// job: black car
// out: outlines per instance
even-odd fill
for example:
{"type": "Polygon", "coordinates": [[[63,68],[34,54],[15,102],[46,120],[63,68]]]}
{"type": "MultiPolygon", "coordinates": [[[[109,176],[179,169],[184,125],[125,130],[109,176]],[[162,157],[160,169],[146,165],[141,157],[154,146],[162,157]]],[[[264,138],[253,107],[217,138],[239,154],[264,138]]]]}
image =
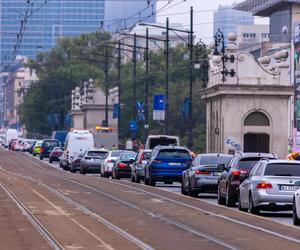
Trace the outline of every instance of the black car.
{"type": "Polygon", "coordinates": [[[130,178],[131,176],[131,164],[135,161],[136,157],[137,154],[134,152],[130,153],[123,153],[119,156],[114,165],[112,169],[112,178],[115,179],[126,178],[130,178]]]}
{"type": "Polygon", "coordinates": [[[219,177],[218,182],[218,193],[217,191],[218,196],[217,201],[218,199],[218,204],[225,205],[229,207],[235,206],[235,205],[238,200],[239,194],[239,187],[242,182],[247,178],[247,175],[258,161],[264,158],[269,159],[277,159],[277,156],[275,154],[267,153],[239,153],[233,156],[229,162],[227,166],[223,164],[218,165],[218,170],[223,171],[219,177]]]}
{"type": "Polygon", "coordinates": [[[182,179],[181,190],[182,194],[187,194],[190,196],[195,197],[199,195],[197,194],[203,192],[206,193],[217,193],[218,185],[218,178],[222,172],[216,168],[219,164],[223,164],[227,165],[232,156],[233,155],[226,154],[212,153],[207,154],[201,154],[196,157],[193,161],[191,166],[186,170],[182,174],[182,179]]]}

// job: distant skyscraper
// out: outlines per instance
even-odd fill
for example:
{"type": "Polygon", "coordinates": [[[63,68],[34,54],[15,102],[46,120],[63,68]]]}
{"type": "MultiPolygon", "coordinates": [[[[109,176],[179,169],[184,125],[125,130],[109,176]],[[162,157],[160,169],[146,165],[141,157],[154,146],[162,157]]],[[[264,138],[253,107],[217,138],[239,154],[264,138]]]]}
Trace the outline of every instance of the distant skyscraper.
{"type": "Polygon", "coordinates": [[[54,46],[58,37],[67,36],[75,36],[81,33],[92,32],[96,31],[104,17],[105,0],[52,0],[45,4],[46,0],[31,0],[28,5],[26,0],[0,0],[0,14],[1,18],[0,29],[0,44],[1,68],[12,60],[17,55],[13,53],[17,44],[17,40],[20,39],[21,34],[19,32],[21,26],[26,27],[22,41],[19,48],[17,48],[17,54],[31,57],[35,57],[38,52],[48,50],[54,46]],[[22,21],[26,12],[30,15],[26,22],[22,21]]]}
{"type": "Polygon", "coordinates": [[[156,4],[151,3],[156,1],[152,1],[148,6],[147,0],[124,0],[120,1],[114,0],[106,0],[105,11],[105,16],[104,29],[108,30],[112,32],[116,32],[122,29],[130,28],[139,21],[143,21],[148,23],[152,23],[156,22],[156,17],[155,13],[156,9],[156,4]]]}
{"type": "Polygon", "coordinates": [[[251,13],[242,11],[235,10],[230,8],[230,6],[224,6],[220,5],[217,11],[214,12],[214,34],[220,29],[222,33],[223,33],[225,37],[231,32],[235,32],[236,34],[236,29],[238,25],[253,25],[254,23],[254,18],[251,13]]]}

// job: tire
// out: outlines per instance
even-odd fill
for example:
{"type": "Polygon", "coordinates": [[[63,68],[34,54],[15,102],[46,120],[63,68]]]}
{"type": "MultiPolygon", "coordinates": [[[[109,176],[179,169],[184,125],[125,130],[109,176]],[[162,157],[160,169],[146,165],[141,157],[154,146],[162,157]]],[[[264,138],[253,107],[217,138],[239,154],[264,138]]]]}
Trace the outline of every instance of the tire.
{"type": "Polygon", "coordinates": [[[71,164],[70,168],[70,172],[73,173],[75,173],[76,172],[72,164],[71,164]]]}
{"type": "Polygon", "coordinates": [[[115,179],[120,180],[120,176],[115,172],[115,179]]]}
{"type": "Polygon", "coordinates": [[[137,175],[135,178],[135,182],[138,183],[142,182],[141,181],[141,180],[137,175]]]}
{"type": "Polygon", "coordinates": [[[34,153],[31,154],[35,157],[37,155],[34,153]]]}
{"type": "Polygon", "coordinates": [[[85,175],[86,174],[86,170],[81,167],[80,170],[80,174],[85,175]]]}
{"type": "Polygon", "coordinates": [[[147,173],[145,173],[144,178],[144,183],[145,185],[149,185],[149,178],[147,178],[147,173]]]}
{"type": "Polygon", "coordinates": [[[187,194],[188,192],[188,196],[193,197],[197,197],[198,195],[198,193],[192,190],[191,185],[190,187],[190,183],[189,182],[188,190],[187,194]]]}
{"type": "Polygon", "coordinates": [[[149,185],[151,186],[155,186],[156,185],[156,181],[150,174],[149,177],[149,185]]]}
{"type": "Polygon", "coordinates": [[[242,207],[241,205],[241,201],[240,203],[241,199],[239,194],[238,208],[240,211],[247,212],[247,209],[242,207]]]}
{"type": "Polygon", "coordinates": [[[234,199],[234,195],[232,195],[229,189],[229,185],[228,184],[227,189],[225,203],[226,206],[229,207],[234,207],[236,202],[235,197],[234,199]]]}
{"type": "Polygon", "coordinates": [[[43,157],[39,156],[39,159],[42,160],[43,160],[43,157]]]}
{"type": "Polygon", "coordinates": [[[220,191],[218,187],[217,198],[217,203],[220,205],[225,205],[225,198],[222,197],[220,191]]]}
{"type": "Polygon", "coordinates": [[[132,182],[136,182],[136,180],[134,176],[133,177],[133,173],[131,173],[130,181],[132,182]]]}
{"type": "Polygon", "coordinates": [[[293,224],[296,225],[300,225],[300,219],[297,215],[296,208],[295,200],[294,199],[293,206],[293,224]]]}
{"type": "Polygon", "coordinates": [[[253,199],[251,193],[249,195],[249,205],[248,212],[252,214],[258,215],[260,212],[260,210],[256,207],[255,207],[253,203],[253,199]]]}
{"type": "Polygon", "coordinates": [[[184,183],[182,180],[181,187],[181,194],[186,195],[187,195],[187,193],[184,189],[184,183]]]}
{"type": "Polygon", "coordinates": [[[104,172],[103,177],[108,178],[109,178],[109,173],[108,172],[104,172]]]}
{"type": "Polygon", "coordinates": [[[52,158],[49,158],[49,163],[53,163],[53,162],[52,158]]]}

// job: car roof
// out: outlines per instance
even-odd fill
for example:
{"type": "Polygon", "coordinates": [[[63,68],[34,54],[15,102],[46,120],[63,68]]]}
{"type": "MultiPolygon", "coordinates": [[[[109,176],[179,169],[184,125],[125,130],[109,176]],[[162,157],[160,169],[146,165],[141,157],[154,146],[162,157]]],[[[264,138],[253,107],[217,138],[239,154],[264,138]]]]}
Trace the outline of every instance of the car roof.
{"type": "Polygon", "coordinates": [[[163,149],[180,149],[189,150],[185,147],[181,146],[163,146],[159,145],[154,148],[163,149]]]}
{"type": "Polygon", "coordinates": [[[237,155],[238,156],[242,157],[240,158],[254,157],[258,157],[273,158],[278,158],[276,154],[271,153],[255,152],[238,152],[237,155]]]}
{"type": "Polygon", "coordinates": [[[104,152],[110,152],[108,150],[104,149],[97,148],[93,148],[86,151],[89,151],[87,152],[91,151],[104,152]]]}
{"type": "Polygon", "coordinates": [[[199,154],[199,156],[227,156],[232,157],[233,155],[222,153],[202,153],[204,154],[199,154]]]}
{"type": "Polygon", "coordinates": [[[277,159],[269,159],[271,160],[267,159],[262,159],[262,161],[266,161],[268,164],[271,163],[277,163],[292,164],[300,164],[300,161],[294,160],[277,159]]]}

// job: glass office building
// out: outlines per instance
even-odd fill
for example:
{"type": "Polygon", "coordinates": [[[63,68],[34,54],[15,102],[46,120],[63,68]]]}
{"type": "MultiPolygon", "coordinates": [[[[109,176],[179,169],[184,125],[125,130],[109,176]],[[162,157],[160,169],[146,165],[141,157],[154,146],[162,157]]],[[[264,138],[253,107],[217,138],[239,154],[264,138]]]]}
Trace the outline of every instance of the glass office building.
{"type": "Polygon", "coordinates": [[[237,26],[240,25],[253,25],[254,23],[254,18],[251,13],[233,9],[229,6],[224,6],[220,5],[217,11],[214,12],[214,33],[213,35],[220,29],[222,33],[223,33],[225,37],[231,32],[235,32],[236,33],[237,26]]]}
{"type": "MultiPolygon", "coordinates": [[[[64,36],[75,36],[83,33],[94,32],[102,25],[100,23],[111,24],[110,29],[106,30],[115,31],[124,27],[124,23],[119,21],[135,13],[141,11],[140,15],[142,18],[152,13],[152,8],[147,8],[147,2],[144,0],[128,0],[124,1],[110,0],[30,0],[28,5],[26,0],[0,0],[0,14],[1,18],[0,29],[0,48],[1,68],[9,63],[14,59],[16,55],[23,55],[29,57],[34,58],[38,52],[49,50],[56,44],[57,38],[64,36]],[[19,31],[22,26],[25,27],[24,35],[19,47],[15,53],[15,46],[18,46],[18,41],[21,37],[19,31]],[[24,20],[24,15],[26,12],[30,15],[25,23],[24,20]],[[104,23],[105,19],[110,21],[104,23]]],[[[139,20],[139,15],[127,20],[127,24],[131,25],[139,20]]],[[[151,18],[146,21],[152,21],[156,18],[151,18]]]]}

